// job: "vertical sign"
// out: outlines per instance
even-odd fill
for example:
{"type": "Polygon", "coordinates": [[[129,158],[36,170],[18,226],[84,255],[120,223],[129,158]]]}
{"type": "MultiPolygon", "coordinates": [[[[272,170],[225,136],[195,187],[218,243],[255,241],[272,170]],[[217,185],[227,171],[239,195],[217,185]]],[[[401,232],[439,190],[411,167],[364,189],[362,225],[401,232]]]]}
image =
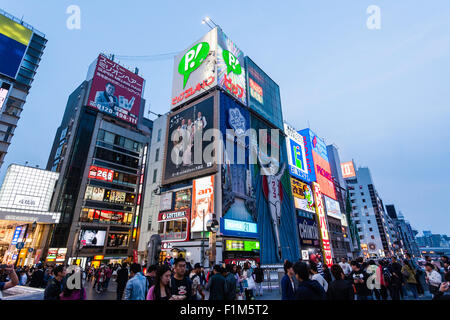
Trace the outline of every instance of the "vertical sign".
{"type": "Polygon", "coordinates": [[[320,187],[318,183],[313,182],[313,186],[315,198],[317,214],[319,219],[319,223],[321,238],[322,246],[324,254],[324,257],[328,266],[330,266],[333,264],[332,257],[332,253],[330,243],[329,235],[327,225],[326,217],[323,205],[322,194],[321,195],[320,187]]]}

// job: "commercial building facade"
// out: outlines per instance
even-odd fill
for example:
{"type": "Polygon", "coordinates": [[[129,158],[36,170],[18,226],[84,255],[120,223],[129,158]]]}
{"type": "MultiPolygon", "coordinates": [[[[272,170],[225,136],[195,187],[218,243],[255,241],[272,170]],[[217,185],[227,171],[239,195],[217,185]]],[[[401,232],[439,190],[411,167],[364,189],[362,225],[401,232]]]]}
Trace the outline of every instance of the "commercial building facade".
{"type": "Polygon", "coordinates": [[[10,145],[22,111],[41,60],[47,41],[44,34],[17,18],[0,9],[0,46],[3,48],[0,53],[0,159],[0,168],[3,163],[6,154],[10,145]]]}
{"type": "Polygon", "coordinates": [[[137,261],[138,240],[140,231],[147,161],[152,128],[152,122],[142,117],[146,100],[142,98],[145,82],[136,72],[129,71],[101,53],[90,66],[86,80],[70,95],[61,124],[57,130],[47,165],[48,170],[61,173],[51,207],[61,212],[61,218],[52,235],[49,251],[52,255],[58,248],[67,248],[67,262],[72,263],[98,265],[103,262],[121,262],[127,260],[137,261]]]}

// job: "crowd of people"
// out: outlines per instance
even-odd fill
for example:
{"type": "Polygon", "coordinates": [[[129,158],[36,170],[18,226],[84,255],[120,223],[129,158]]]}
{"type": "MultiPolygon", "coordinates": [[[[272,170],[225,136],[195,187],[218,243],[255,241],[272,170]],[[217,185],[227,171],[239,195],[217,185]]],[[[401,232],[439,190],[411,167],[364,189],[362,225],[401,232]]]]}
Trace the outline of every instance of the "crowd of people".
{"type": "Polygon", "coordinates": [[[403,300],[410,294],[415,301],[427,291],[431,294],[434,300],[450,300],[449,286],[450,282],[449,262],[447,256],[442,256],[440,261],[433,261],[430,257],[426,257],[424,269],[407,253],[404,260],[400,260],[395,257],[379,259],[380,260],[358,258],[350,262],[343,258],[340,263],[334,264],[329,268],[323,263],[320,255],[312,254],[308,262],[300,261],[294,264],[285,260],[284,267],[285,274],[281,281],[282,300],[403,300]]]}
{"type": "MultiPolygon", "coordinates": [[[[208,272],[198,263],[193,266],[183,258],[167,259],[162,263],[144,268],[139,263],[102,265],[97,268],[91,266],[84,269],[79,267],[69,269],[63,265],[47,265],[39,264],[34,267],[15,268],[11,266],[0,267],[0,300],[2,291],[17,285],[44,288],[44,300],[86,300],[86,286],[91,286],[99,295],[106,291],[111,281],[116,281],[116,300],[135,300],[251,300],[263,295],[264,272],[259,263],[253,268],[248,261],[242,266],[234,264],[215,265],[208,272]],[[79,271],[81,287],[75,288],[69,285],[67,279],[73,274],[79,271]]],[[[413,299],[418,299],[427,291],[437,300],[448,300],[450,296],[449,288],[450,276],[448,257],[444,256],[437,262],[427,257],[423,267],[407,253],[405,259],[401,260],[394,257],[375,260],[359,258],[349,262],[344,258],[341,262],[334,264],[329,268],[322,260],[321,254],[312,254],[308,262],[300,261],[293,263],[286,260],[284,264],[284,275],[280,282],[281,300],[401,300],[411,295],[413,299]]]]}

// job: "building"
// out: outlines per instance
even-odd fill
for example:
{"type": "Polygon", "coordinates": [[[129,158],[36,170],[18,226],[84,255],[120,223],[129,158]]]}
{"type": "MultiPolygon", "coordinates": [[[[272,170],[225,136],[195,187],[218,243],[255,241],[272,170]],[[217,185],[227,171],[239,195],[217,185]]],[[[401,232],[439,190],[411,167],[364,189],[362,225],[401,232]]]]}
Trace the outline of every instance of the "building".
{"type": "Polygon", "coordinates": [[[381,198],[376,190],[369,168],[365,167],[359,167],[354,173],[354,175],[343,175],[348,187],[350,195],[350,200],[352,208],[352,217],[356,225],[360,239],[360,243],[362,252],[366,257],[383,257],[392,255],[392,242],[387,218],[381,198]]]}
{"type": "Polygon", "coordinates": [[[47,41],[44,34],[29,25],[23,21],[11,15],[0,9],[0,46],[2,49],[0,52],[0,154],[0,168],[3,163],[6,154],[10,145],[22,111],[42,57],[47,41]]]}
{"type": "Polygon", "coordinates": [[[60,174],[51,208],[61,213],[61,218],[53,233],[47,258],[51,257],[58,248],[67,248],[66,262],[87,265],[138,260],[137,252],[142,213],[143,191],[146,179],[147,153],[151,138],[152,122],[143,117],[145,102],[143,96],[145,81],[137,72],[126,69],[101,53],[89,67],[86,80],[82,82],[69,97],[61,123],[57,130],[46,168],[60,174]]]}
{"type": "Polygon", "coordinates": [[[409,253],[412,255],[417,257],[420,256],[420,252],[418,244],[417,244],[414,232],[409,222],[405,220],[401,212],[397,213],[394,205],[386,205],[386,211],[390,219],[393,223],[395,227],[394,227],[397,233],[397,237],[393,242],[394,252],[397,247],[398,246],[403,249],[403,253],[409,253]]]}
{"type": "Polygon", "coordinates": [[[48,242],[51,231],[55,224],[59,222],[60,217],[60,213],[50,211],[50,205],[56,183],[59,177],[58,173],[37,168],[13,164],[8,167],[0,192],[0,263],[11,263],[19,266],[32,265],[40,261],[43,252],[48,242]]]}

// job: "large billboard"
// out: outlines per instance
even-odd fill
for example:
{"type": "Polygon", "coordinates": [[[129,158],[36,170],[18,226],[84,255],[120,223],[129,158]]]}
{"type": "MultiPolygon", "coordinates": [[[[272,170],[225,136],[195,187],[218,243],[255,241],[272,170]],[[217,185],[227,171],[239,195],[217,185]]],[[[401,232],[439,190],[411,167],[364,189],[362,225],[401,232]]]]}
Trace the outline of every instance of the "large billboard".
{"type": "Polygon", "coordinates": [[[113,116],[119,119],[135,125],[137,124],[140,112],[141,98],[143,94],[144,86],[144,79],[141,77],[100,54],[98,58],[88,99],[88,106],[96,109],[103,113],[113,116]]]}
{"type": "Polygon", "coordinates": [[[350,162],[345,162],[340,164],[342,173],[344,179],[348,178],[352,178],[356,176],[356,174],[354,166],[353,161],[348,161],[350,162]]]}
{"type": "Polygon", "coordinates": [[[297,221],[299,232],[300,243],[302,248],[309,247],[315,247],[320,248],[320,240],[317,222],[313,220],[301,217],[297,217],[297,221]]]}
{"type": "Polygon", "coordinates": [[[213,143],[212,141],[203,141],[204,134],[208,130],[216,127],[215,102],[215,96],[209,96],[197,102],[172,113],[168,116],[166,149],[167,151],[164,166],[163,181],[163,185],[192,178],[209,173],[214,173],[217,169],[217,164],[211,159],[204,156],[205,148],[213,143]],[[196,140],[201,147],[200,149],[194,144],[196,140]]]}
{"type": "Polygon", "coordinates": [[[283,128],[283,120],[281,104],[280,91],[279,86],[260,68],[248,57],[245,57],[245,61],[247,76],[247,92],[248,106],[270,122],[272,124],[281,129],[283,128]]]}
{"type": "Polygon", "coordinates": [[[319,225],[321,238],[322,248],[324,255],[325,261],[329,267],[333,264],[329,233],[327,223],[327,221],[323,204],[322,195],[320,187],[318,183],[313,182],[313,189],[315,197],[317,216],[318,214],[319,225]]]}
{"type": "Polygon", "coordinates": [[[341,220],[343,219],[343,216],[341,212],[339,202],[330,198],[326,196],[324,196],[325,202],[326,211],[327,215],[335,218],[341,220]]]}
{"type": "Polygon", "coordinates": [[[214,175],[193,180],[193,199],[192,203],[193,205],[191,221],[191,232],[200,232],[206,230],[206,224],[208,221],[213,219],[214,207],[214,175]]]}
{"type": "Polygon", "coordinates": [[[175,57],[174,62],[172,90],[171,108],[173,109],[185,103],[206,92],[213,87],[220,86],[227,92],[244,104],[247,102],[246,91],[246,75],[245,70],[244,55],[240,49],[218,28],[214,28],[201,38],[175,57]]]}
{"type": "Polygon", "coordinates": [[[15,78],[30,41],[33,31],[1,14],[0,15],[0,73],[10,77],[15,78]]]}
{"type": "Polygon", "coordinates": [[[291,175],[306,182],[310,182],[307,165],[306,158],[304,143],[304,138],[291,126],[285,122],[284,125],[284,131],[287,136],[286,143],[288,159],[289,167],[289,171],[291,175]]]}
{"type": "Polygon", "coordinates": [[[294,204],[296,209],[298,209],[313,213],[315,213],[315,206],[313,192],[310,186],[296,179],[291,177],[291,183],[292,193],[294,197],[294,204]]]}

